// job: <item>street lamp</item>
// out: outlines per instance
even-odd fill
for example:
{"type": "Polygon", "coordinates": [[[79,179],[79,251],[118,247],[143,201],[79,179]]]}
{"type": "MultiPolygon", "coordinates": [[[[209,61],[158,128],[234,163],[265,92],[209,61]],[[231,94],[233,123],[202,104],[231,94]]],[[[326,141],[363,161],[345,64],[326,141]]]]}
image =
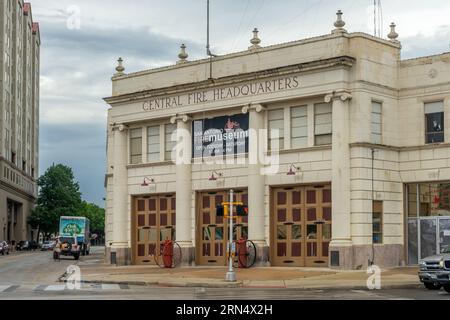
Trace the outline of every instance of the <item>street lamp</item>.
{"type": "Polygon", "coordinates": [[[223,174],[221,173],[216,172],[218,171],[213,171],[210,178],[209,177],[209,181],[216,181],[219,179],[217,178],[222,178],[223,176],[223,174]]]}

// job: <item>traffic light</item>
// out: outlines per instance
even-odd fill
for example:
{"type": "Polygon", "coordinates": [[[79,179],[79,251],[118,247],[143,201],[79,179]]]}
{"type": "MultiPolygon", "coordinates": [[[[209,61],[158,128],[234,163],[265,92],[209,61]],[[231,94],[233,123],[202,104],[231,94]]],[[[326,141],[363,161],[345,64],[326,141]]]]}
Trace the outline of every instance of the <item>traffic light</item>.
{"type": "Polygon", "coordinates": [[[238,216],[248,216],[249,210],[247,205],[238,205],[236,209],[237,215],[238,216]]]}
{"type": "Polygon", "coordinates": [[[216,207],[216,216],[221,217],[228,216],[228,206],[218,205],[216,207]]]}

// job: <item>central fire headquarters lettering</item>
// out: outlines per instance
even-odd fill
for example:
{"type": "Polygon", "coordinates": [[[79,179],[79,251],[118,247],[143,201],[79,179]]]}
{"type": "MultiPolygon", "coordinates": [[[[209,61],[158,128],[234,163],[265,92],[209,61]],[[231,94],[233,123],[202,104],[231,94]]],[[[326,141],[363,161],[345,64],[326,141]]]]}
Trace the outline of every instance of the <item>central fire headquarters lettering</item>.
{"type": "Polygon", "coordinates": [[[157,98],[145,101],[143,104],[143,110],[148,111],[168,109],[180,107],[184,106],[237,98],[246,96],[250,96],[287,90],[298,88],[300,83],[297,75],[268,81],[258,82],[243,85],[196,92],[184,95],[180,95],[171,97],[157,98]]]}

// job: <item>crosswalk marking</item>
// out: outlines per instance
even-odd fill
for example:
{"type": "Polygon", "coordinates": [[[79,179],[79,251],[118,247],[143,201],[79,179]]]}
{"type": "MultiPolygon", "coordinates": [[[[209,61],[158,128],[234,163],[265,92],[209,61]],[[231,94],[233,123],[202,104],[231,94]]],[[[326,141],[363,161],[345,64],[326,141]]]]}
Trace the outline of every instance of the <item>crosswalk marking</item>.
{"type": "Polygon", "coordinates": [[[4,292],[6,290],[12,286],[6,285],[0,285],[0,293],[4,292]]]}
{"type": "Polygon", "coordinates": [[[117,284],[102,284],[102,290],[121,290],[121,287],[117,284]]]}
{"type": "MultiPolygon", "coordinates": [[[[4,294],[14,292],[18,290],[24,291],[43,292],[61,292],[67,290],[69,290],[66,284],[56,284],[54,285],[41,285],[29,286],[21,285],[23,286],[15,285],[0,285],[0,294],[4,294]]],[[[84,291],[113,291],[128,290],[131,288],[127,285],[123,284],[107,284],[91,283],[87,284],[82,282],[80,289],[76,289],[75,291],[79,290],[84,291]]]]}
{"type": "Polygon", "coordinates": [[[45,291],[64,291],[66,289],[66,285],[49,285],[51,286],[47,286],[44,290],[45,291]]]}

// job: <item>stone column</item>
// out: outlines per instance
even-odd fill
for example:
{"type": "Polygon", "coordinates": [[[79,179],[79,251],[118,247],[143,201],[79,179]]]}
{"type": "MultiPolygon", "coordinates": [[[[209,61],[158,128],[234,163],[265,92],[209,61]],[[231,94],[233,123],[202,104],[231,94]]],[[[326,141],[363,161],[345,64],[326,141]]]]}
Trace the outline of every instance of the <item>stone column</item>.
{"type": "Polygon", "coordinates": [[[177,124],[177,133],[176,158],[171,160],[175,162],[176,168],[176,241],[180,244],[182,251],[183,265],[191,265],[195,258],[195,252],[193,243],[191,230],[192,218],[191,216],[192,208],[191,202],[192,198],[192,145],[191,128],[192,119],[186,115],[177,115],[171,118],[171,124],[177,124]]]}
{"type": "Polygon", "coordinates": [[[332,141],[332,240],[330,244],[330,262],[332,267],[337,267],[347,269],[353,269],[353,252],[351,234],[351,213],[350,190],[350,110],[350,105],[351,95],[345,92],[334,93],[325,97],[325,102],[332,103],[332,130],[333,134],[332,141]]]}
{"type": "Polygon", "coordinates": [[[249,240],[253,241],[257,247],[257,265],[262,266],[267,265],[269,260],[269,248],[266,240],[265,225],[266,218],[265,205],[265,176],[263,170],[263,164],[259,156],[264,154],[264,150],[259,149],[265,145],[265,140],[263,144],[261,140],[266,138],[260,131],[265,128],[264,121],[265,108],[261,105],[257,104],[244,107],[242,113],[249,113],[249,118],[250,134],[249,138],[248,191],[248,201],[249,211],[248,224],[249,240]]]}
{"type": "Polygon", "coordinates": [[[128,139],[126,126],[122,125],[113,126],[114,135],[114,139],[113,143],[114,147],[113,174],[113,239],[111,249],[111,255],[116,255],[116,261],[117,265],[131,265],[130,231],[129,228],[130,214],[128,211],[128,179],[127,168],[128,158],[127,145],[128,147],[127,139],[128,139]]]}
{"type": "Polygon", "coordinates": [[[10,234],[10,240],[16,242],[16,238],[15,227],[16,222],[15,218],[16,218],[15,214],[16,206],[15,202],[11,202],[11,217],[10,234]]]}

